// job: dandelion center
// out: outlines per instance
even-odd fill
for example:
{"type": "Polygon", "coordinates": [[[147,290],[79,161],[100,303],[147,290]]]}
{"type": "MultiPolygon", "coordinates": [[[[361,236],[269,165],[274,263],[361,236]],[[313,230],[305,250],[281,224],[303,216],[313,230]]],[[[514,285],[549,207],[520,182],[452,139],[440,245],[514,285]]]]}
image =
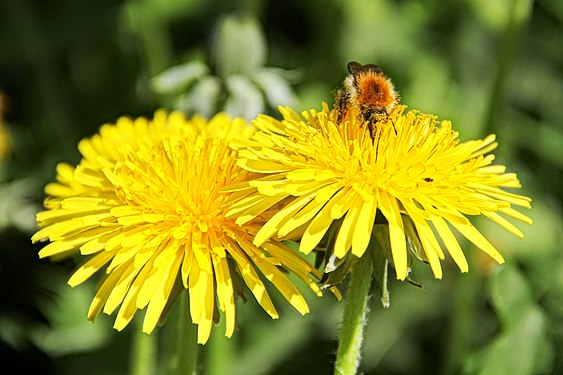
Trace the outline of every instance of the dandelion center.
{"type": "Polygon", "coordinates": [[[221,183],[231,183],[236,174],[233,153],[226,145],[217,143],[213,148],[203,148],[197,151],[187,149],[183,143],[169,140],[165,143],[155,146],[150,152],[144,153],[134,152],[127,156],[126,160],[117,167],[114,173],[116,194],[131,207],[138,207],[142,213],[160,216],[170,227],[175,229],[175,239],[183,232],[195,228],[202,232],[234,227],[232,220],[226,220],[223,214],[225,210],[225,196],[218,191],[221,183]],[[226,160],[220,171],[201,160],[226,160]],[[214,168],[217,174],[208,176],[201,171],[213,172],[214,168]]]}

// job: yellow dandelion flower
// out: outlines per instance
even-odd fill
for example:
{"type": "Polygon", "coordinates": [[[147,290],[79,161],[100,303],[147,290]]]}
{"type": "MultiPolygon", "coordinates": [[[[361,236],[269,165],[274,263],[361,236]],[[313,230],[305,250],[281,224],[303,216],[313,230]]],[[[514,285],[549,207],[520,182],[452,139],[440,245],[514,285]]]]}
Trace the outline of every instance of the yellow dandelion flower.
{"type": "Polygon", "coordinates": [[[523,233],[503,216],[507,216],[531,224],[531,220],[511,206],[531,207],[529,198],[507,192],[502,188],[519,188],[520,184],[515,174],[505,172],[505,166],[492,164],[494,156],[488,153],[497,147],[494,134],[482,140],[460,142],[449,121],[438,122],[434,116],[406,110],[406,106],[398,106],[384,121],[377,123],[375,135],[370,133],[360,117],[350,114],[339,120],[338,113],[324,104],[322,111],[307,111],[300,116],[289,108],[281,108],[282,121],[263,115],[254,121],[258,130],[244,149],[240,150],[240,165],[246,170],[263,174],[260,178],[239,184],[235,188],[239,195],[226,216],[235,217],[238,224],[244,224],[276,203],[283,205],[256,234],[254,244],[258,246],[271,238],[299,237],[301,252],[308,253],[317,247],[331,226],[337,223],[333,252],[338,259],[350,254],[360,257],[367,249],[375,223],[383,221],[388,227],[391,252],[390,257],[398,279],[405,280],[409,271],[408,248],[416,248],[416,255],[429,263],[436,278],[443,276],[440,261],[445,257],[438,241],[439,237],[462,272],[468,272],[468,265],[452,227],[501,264],[504,259],[493,246],[468,220],[468,216],[484,215],[521,238],[523,233]]]}
{"type": "Polygon", "coordinates": [[[142,330],[149,333],[155,328],[168,302],[174,284],[178,281],[189,291],[191,319],[198,327],[198,343],[205,343],[208,339],[217,307],[224,313],[226,320],[226,336],[231,336],[235,328],[235,286],[246,284],[258,302],[271,317],[277,318],[278,314],[269,296],[263,279],[268,279],[301,314],[308,313],[308,307],[303,297],[283,271],[287,269],[303,280],[320,296],[320,288],[311,279],[311,274],[320,277],[320,272],[280,241],[265,241],[259,246],[252,244],[253,236],[263,224],[261,217],[240,227],[224,215],[229,208],[228,194],[219,192],[223,186],[239,183],[253,175],[236,165],[237,151],[230,147],[229,142],[249,137],[253,130],[242,121],[220,113],[208,121],[201,118],[186,119],[182,114],[157,111],[153,120],[121,118],[115,123],[102,126],[98,135],[80,142],[79,149],[84,158],[76,168],[61,163],[57,169],[57,182],[47,185],[46,211],[37,214],[37,221],[42,228],[32,237],[32,241],[47,240],[51,242],[39,251],[40,258],[69,256],[78,252],[89,259],[70,277],[69,284],[74,287],[105,267],[105,277],[90,307],[88,318],[93,320],[102,312],[111,314],[118,309],[114,327],[120,331],[127,326],[138,309],[146,309],[142,330]]]}

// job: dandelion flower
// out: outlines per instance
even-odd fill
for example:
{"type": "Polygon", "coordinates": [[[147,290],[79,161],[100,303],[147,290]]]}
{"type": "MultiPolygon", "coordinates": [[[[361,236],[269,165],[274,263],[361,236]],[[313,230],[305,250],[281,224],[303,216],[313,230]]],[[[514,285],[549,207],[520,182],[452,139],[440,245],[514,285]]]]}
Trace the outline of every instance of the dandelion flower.
{"type": "Polygon", "coordinates": [[[485,216],[522,238],[522,232],[507,220],[506,216],[531,224],[531,219],[516,210],[512,206],[530,207],[530,199],[503,190],[522,187],[514,173],[505,173],[505,166],[493,164],[494,156],[488,153],[497,147],[494,135],[479,140],[460,142],[449,121],[439,121],[433,116],[413,111],[406,112],[406,106],[398,106],[386,119],[377,124],[376,133],[371,135],[361,117],[350,114],[339,120],[338,112],[324,104],[321,112],[313,110],[299,115],[288,108],[280,108],[282,121],[263,115],[254,121],[258,131],[239,154],[239,165],[246,170],[262,174],[259,178],[236,185],[238,195],[226,216],[235,217],[238,224],[246,223],[275,204],[282,206],[255,235],[254,244],[258,246],[272,238],[296,237],[300,239],[300,250],[306,254],[317,248],[327,232],[335,235],[333,253],[339,259],[350,253],[361,258],[372,237],[374,224],[382,221],[388,225],[390,252],[389,260],[394,267],[397,279],[404,280],[410,271],[408,249],[413,249],[418,257],[429,263],[436,279],[442,276],[440,260],[445,258],[439,238],[462,272],[468,272],[468,265],[452,227],[499,263],[504,259],[495,248],[469,221],[469,216],[485,216]]]}
{"type": "Polygon", "coordinates": [[[237,151],[228,143],[249,137],[253,130],[242,121],[220,113],[208,121],[201,118],[186,119],[182,114],[157,111],[153,120],[121,118],[114,124],[107,124],[101,127],[99,134],[80,142],[79,147],[83,159],[76,168],[61,163],[57,169],[57,182],[46,185],[45,211],[37,213],[37,221],[42,228],[32,237],[32,241],[49,240],[49,244],[40,250],[39,256],[57,258],[78,253],[89,259],[70,277],[69,284],[74,288],[105,267],[105,276],[89,309],[88,318],[93,321],[101,312],[111,314],[118,309],[114,327],[119,330],[125,328],[138,310],[146,309],[142,330],[150,334],[160,320],[177,280],[189,292],[191,319],[198,327],[198,343],[205,343],[209,337],[215,311],[217,307],[224,313],[226,321],[226,336],[231,336],[235,327],[235,296],[239,291],[236,286],[246,284],[264,310],[273,318],[279,317],[262,279],[268,279],[301,314],[308,313],[308,307],[303,297],[283,271],[290,271],[303,280],[320,296],[320,289],[310,276],[320,277],[320,273],[281,241],[265,241],[259,246],[252,244],[253,236],[263,224],[261,216],[241,227],[225,215],[229,207],[228,195],[219,191],[223,186],[235,184],[251,177],[252,173],[241,169],[236,165],[237,151]]]}

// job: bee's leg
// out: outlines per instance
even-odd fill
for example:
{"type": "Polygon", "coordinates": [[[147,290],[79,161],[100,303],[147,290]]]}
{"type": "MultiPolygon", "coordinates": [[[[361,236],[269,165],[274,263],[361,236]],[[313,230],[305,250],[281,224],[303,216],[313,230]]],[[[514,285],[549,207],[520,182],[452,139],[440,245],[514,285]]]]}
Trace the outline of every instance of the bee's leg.
{"type": "Polygon", "coordinates": [[[398,135],[397,129],[394,122],[392,118],[389,118],[389,116],[386,111],[382,110],[384,111],[376,112],[372,117],[372,122],[378,122],[382,124],[386,123],[387,121],[391,122],[396,136],[397,135],[398,135]]]}
{"type": "Polygon", "coordinates": [[[375,141],[376,133],[376,127],[378,119],[377,117],[377,113],[372,110],[368,108],[366,109],[362,109],[363,111],[363,118],[367,123],[368,129],[371,137],[373,141],[375,141]]]}
{"type": "Polygon", "coordinates": [[[369,127],[370,133],[372,140],[373,144],[374,142],[376,147],[375,153],[376,161],[379,157],[379,147],[380,141],[379,143],[379,138],[381,134],[377,134],[377,124],[375,119],[373,119],[373,120],[369,122],[369,127]]]}
{"type": "Polygon", "coordinates": [[[344,91],[339,89],[336,93],[335,104],[337,108],[337,122],[340,123],[343,119],[346,113],[347,109],[347,105],[349,97],[347,92],[344,91]]]}
{"type": "Polygon", "coordinates": [[[376,121],[373,120],[375,119],[371,119],[368,123],[368,127],[370,134],[371,137],[373,141],[375,141],[376,135],[376,121]]]}
{"type": "Polygon", "coordinates": [[[391,124],[392,123],[394,131],[396,136],[398,135],[397,129],[394,122],[392,118],[390,120],[391,124]]]}

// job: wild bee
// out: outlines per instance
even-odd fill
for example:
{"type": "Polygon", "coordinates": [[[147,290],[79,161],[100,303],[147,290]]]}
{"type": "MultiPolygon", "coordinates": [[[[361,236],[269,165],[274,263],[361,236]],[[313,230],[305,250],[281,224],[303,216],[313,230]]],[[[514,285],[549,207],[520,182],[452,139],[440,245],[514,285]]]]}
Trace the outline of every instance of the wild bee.
{"type": "Polygon", "coordinates": [[[386,120],[388,116],[399,102],[400,98],[399,94],[395,89],[391,80],[387,77],[379,66],[372,64],[362,65],[357,62],[353,61],[348,63],[347,67],[349,74],[345,79],[343,83],[343,88],[336,91],[335,104],[338,114],[339,123],[348,112],[353,112],[359,114],[363,120],[367,122],[373,139],[375,136],[376,125],[386,120]]]}

